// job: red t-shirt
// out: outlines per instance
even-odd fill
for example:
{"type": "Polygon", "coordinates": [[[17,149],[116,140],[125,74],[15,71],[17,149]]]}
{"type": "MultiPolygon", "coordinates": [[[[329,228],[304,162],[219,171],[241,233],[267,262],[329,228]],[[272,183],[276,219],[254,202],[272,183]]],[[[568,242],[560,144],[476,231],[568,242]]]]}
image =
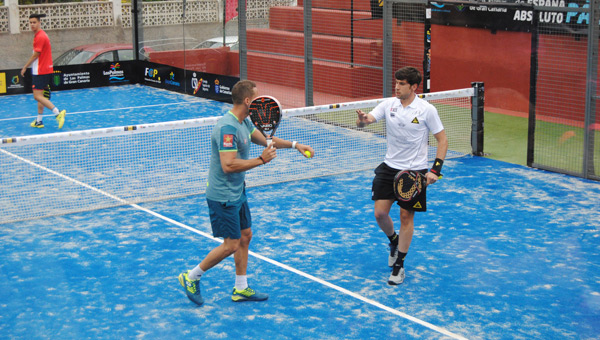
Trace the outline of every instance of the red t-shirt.
{"type": "Polygon", "coordinates": [[[53,63],[51,51],[51,46],[50,41],[45,31],[41,30],[35,34],[33,42],[33,48],[34,52],[40,52],[39,58],[35,60],[32,65],[32,75],[40,75],[49,74],[53,73],[53,63]]]}

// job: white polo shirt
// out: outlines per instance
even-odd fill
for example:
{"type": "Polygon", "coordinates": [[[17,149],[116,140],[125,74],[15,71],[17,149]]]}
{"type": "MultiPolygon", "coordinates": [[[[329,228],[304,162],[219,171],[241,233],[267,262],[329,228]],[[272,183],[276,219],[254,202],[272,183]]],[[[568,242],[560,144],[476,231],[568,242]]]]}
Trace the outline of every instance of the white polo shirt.
{"type": "Polygon", "coordinates": [[[431,104],[417,96],[406,108],[402,106],[400,99],[394,97],[386,100],[377,105],[370,113],[378,121],[382,119],[386,119],[387,149],[384,162],[389,166],[395,169],[402,170],[418,170],[428,168],[428,144],[429,132],[436,134],[440,132],[444,129],[436,108],[431,104]]]}

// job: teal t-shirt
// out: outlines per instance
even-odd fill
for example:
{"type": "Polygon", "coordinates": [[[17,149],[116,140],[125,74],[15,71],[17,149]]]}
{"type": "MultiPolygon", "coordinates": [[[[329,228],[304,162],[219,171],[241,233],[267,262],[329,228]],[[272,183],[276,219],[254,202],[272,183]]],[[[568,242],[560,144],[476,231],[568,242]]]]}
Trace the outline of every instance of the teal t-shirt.
{"type": "Polygon", "coordinates": [[[220,153],[225,152],[237,152],[236,158],[243,159],[248,159],[251,140],[251,135],[255,128],[250,120],[246,118],[241,124],[233,113],[229,111],[218,121],[213,130],[211,136],[211,154],[209,168],[209,173],[206,193],[206,197],[211,200],[221,202],[234,202],[240,199],[244,188],[245,172],[233,173],[224,173],[220,160],[220,153]]]}

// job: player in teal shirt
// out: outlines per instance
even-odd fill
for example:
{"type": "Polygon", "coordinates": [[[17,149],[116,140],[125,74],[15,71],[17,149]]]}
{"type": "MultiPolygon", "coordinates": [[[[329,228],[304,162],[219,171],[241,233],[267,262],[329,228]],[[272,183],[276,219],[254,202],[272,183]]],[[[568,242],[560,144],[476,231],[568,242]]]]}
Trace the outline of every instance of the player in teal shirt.
{"type": "Polygon", "coordinates": [[[211,158],[206,196],[210,200],[222,202],[231,202],[239,200],[242,197],[244,184],[245,172],[239,172],[225,173],[220,162],[216,161],[220,159],[220,153],[237,153],[236,157],[240,159],[248,159],[250,146],[251,136],[255,129],[253,125],[249,119],[245,119],[240,123],[237,117],[230,111],[218,121],[211,135],[211,158]]]}
{"type": "Polygon", "coordinates": [[[200,289],[200,279],[203,274],[233,253],[236,271],[235,287],[233,289],[232,300],[237,302],[244,301],[262,301],[268,298],[267,294],[257,292],[247,285],[247,268],[249,245],[252,237],[251,216],[245,192],[245,171],[270,162],[276,157],[277,149],[294,147],[306,158],[305,152],[309,150],[311,157],[315,151],[309,146],[273,137],[272,147],[267,147],[266,137],[253,126],[249,118],[250,102],[259,95],[255,83],[243,79],[232,88],[233,108],[219,120],[211,135],[211,155],[206,198],[214,237],[223,237],[224,242],[212,250],[197,266],[179,275],[179,282],[189,299],[198,305],[204,303],[200,289]],[[266,147],[258,158],[249,159],[250,142],[266,147]]]}

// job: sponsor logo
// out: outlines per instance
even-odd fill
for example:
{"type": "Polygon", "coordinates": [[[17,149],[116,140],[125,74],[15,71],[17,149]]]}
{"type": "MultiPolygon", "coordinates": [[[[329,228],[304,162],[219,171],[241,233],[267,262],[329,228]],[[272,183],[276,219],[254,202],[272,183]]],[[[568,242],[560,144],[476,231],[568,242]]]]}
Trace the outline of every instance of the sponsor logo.
{"type": "Polygon", "coordinates": [[[150,68],[145,68],[144,75],[144,80],[150,82],[156,83],[159,84],[161,83],[161,79],[159,75],[158,74],[158,69],[150,68]]]}
{"type": "Polygon", "coordinates": [[[233,147],[233,135],[231,134],[227,134],[223,136],[223,146],[226,147],[233,147]]]}
{"type": "MultiPolygon", "coordinates": [[[[62,73],[62,80],[63,84],[67,85],[78,84],[91,83],[91,79],[90,72],[80,72],[76,73],[62,73]]],[[[54,79],[54,83],[57,87],[60,83],[60,74],[55,71],[54,79]]]]}
{"type": "Polygon", "coordinates": [[[7,89],[6,84],[6,74],[4,73],[0,73],[0,93],[6,93],[7,89]]]}
{"type": "Polygon", "coordinates": [[[110,69],[107,71],[103,71],[103,75],[109,77],[109,82],[113,83],[124,82],[126,81],[124,71],[120,69],[122,67],[121,66],[118,62],[110,65],[110,69]]]}
{"type": "Polygon", "coordinates": [[[220,84],[219,80],[217,78],[215,81],[215,93],[220,94],[231,95],[231,88],[227,86],[220,84]]]}
{"type": "Polygon", "coordinates": [[[169,78],[165,80],[165,84],[169,85],[176,86],[180,87],[181,85],[179,81],[178,83],[175,79],[174,71],[169,74],[169,78]]]}
{"type": "Polygon", "coordinates": [[[210,85],[207,81],[202,78],[198,79],[196,73],[194,72],[192,76],[191,83],[194,90],[193,94],[195,95],[198,91],[202,90],[204,92],[209,92],[210,90],[210,85]]]}
{"type": "Polygon", "coordinates": [[[52,82],[55,86],[59,86],[61,83],[61,76],[62,72],[61,71],[57,71],[55,70],[52,78],[52,82]]]}

